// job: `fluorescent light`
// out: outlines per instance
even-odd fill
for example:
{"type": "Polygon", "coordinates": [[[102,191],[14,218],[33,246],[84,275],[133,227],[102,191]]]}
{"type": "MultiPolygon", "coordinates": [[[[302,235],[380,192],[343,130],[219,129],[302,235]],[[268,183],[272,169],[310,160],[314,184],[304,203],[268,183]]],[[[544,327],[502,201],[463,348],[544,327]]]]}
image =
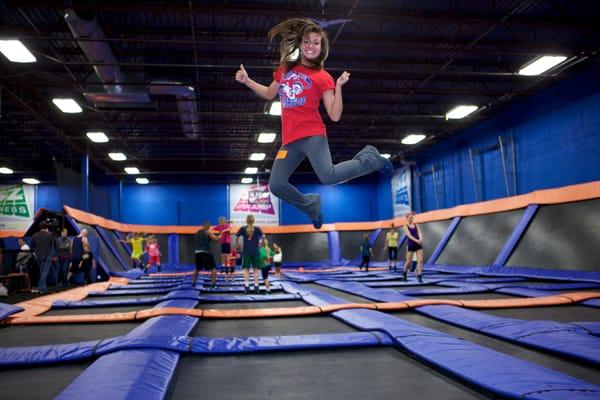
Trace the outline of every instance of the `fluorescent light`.
{"type": "Polygon", "coordinates": [[[278,101],[273,101],[275,102],[272,102],[269,108],[268,114],[271,115],[276,116],[280,116],[282,112],[281,105],[282,104],[278,101]]]}
{"type": "Polygon", "coordinates": [[[139,177],[141,178],[136,178],[136,182],[139,184],[149,184],[149,180],[147,178],[143,178],[139,177]]]}
{"type": "Polygon", "coordinates": [[[246,184],[252,183],[253,179],[249,177],[245,177],[241,179],[241,183],[246,184]]]}
{"type": "Polygon", "coordinates": [[[5,167],[0,167],[0,174],[4,174],[8,175],[9,174],[13,174],[14,172],[11,168],[5,167]]]}
{"type": "Polygon", "coordinates": [[[265,159],[266,154],[264,153],[252,153],[249,158],[252,161],[261,161],[265,159]]]}
{"type": "Polygon", "coordinates": [[[124,170],[127,174],[134,175],[136,175],[140,173],[140,170],[136,167],[125,167],[124,170]]]}
{"type": "Polygon", "coordinates": [[[40,181],[34,178],[24,178],[21,180],[25,183],[29,184],[36,185],[40,183],[40,181]]]}
{"type": "Polygon", "coordinates": [[[385,153],[381,154],[381,156],[387,159],[389,159],[391,156],[392,155],[388,153],[385,153]]]}
{"type": "Polygon", "coordinates": [[[244,172],[244,173],[249,174],[256,174],[258,172],[258,168],[256,167],[247,167],[244,172]]]}
{"type": "Polygon", "coordinates": [[[111,159],[115,161],[123,161],[127,160],[126,154],[118,152],[120,153],[110,153],[108,154],[111,159]]]}
{"type": "Polygon", "coordinates": [[[449,111],[446,115],[446,119],[461,119],[472,113],[478,109],[478,107],[474,105],[461,105],[456,107],[449,111]]]}
{"type": "Polygon", "coordinates": [[[401,140],[402,145],[403,144],[408,145],[412,145],[420,142],[426,138],[426,135],[422,134],[410,134],[406,136],[401,140]]]}
{"type": "Polygon", "coordinates": [[[519,70],[518,75],[531,76],[539,75],[559,64],[566,60],[568,58],[565,56],[542,56],[527,65],[519,70]]]}
{"type": "Polygon", "coordinates": [[[275,141],[276,135],[275,133],[270,133],[262,132],[264,133],[260,133],[258,137],[258,143],[271,143],[275,141]]]}
{"type": "Polygon", "coordinates": [[[109,140],[107,136],[106,136],[104,132],[87,132],[86,134],[87,136],[92,142],[97,143],[105,143],[109,142],[109,140]]]}
{"type": "Polygon", "coordinates": [[[62,112],[67,113],[81,113],[82,109],[79,105],[74,99],[70,98],[54,98],[52,101],[62,112]]]}
{"type": "Polygon", "coordinates": [[[17,40],[0,40],[0,51],[6,58],[12,62],[21,63],[29,63],[36,62],[36,58],[26,47],[21,41],[17,40]]]}

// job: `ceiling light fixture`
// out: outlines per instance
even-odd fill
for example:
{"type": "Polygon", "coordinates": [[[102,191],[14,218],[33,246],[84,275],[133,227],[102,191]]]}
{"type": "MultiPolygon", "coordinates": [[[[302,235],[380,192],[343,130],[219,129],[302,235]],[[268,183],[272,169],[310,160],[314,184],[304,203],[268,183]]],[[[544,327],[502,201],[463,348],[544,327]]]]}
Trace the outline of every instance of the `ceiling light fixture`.
{"type": "Polygon", "coordinates": [[[9,61],[17,63],[28,63],[37,62],[36,58],[27,48],[20,40],[0,40],[0,51],[9,61]]]}
{"type": "Polygon", "coordinates": [[[446,115],[446,119],[461,119],[469,115],[478,109],[478,107],[474,105],[460,105],[450,110],[446,115]]]}
{"type": "Polygon", "coordinates": [[[519,75],[528,76],[534,76],[539,75],[551,69],[566,60],[568,58],[565,56],[543,56],[536,59],[520,69],[518,73],[519,75]]]}
{"type": "Polygon", "coordinates": [[[58,108],[64,113],[81,113],[83,110],[75,100],[71,98],[54,98],[52,101],[55,105],[58,108]]]}

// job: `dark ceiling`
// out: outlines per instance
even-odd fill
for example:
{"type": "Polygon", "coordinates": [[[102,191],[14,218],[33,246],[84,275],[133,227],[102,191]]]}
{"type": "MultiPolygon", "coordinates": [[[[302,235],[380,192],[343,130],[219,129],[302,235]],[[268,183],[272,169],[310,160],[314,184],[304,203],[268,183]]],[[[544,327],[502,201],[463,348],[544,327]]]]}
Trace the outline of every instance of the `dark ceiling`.
{"type": "MultiPolygon", "coordinates": [[[[21,39],[37,58],[36,64],[15,64],[0,55],[1,116],[0,121],[0,163],[19,172],[2,180],[19,179],[26,173],[47,181],[56,181],[53,161],[79,171],[83,153],[89,152],[92,177],[98,181],[120,179],[131,182],[134,178],[123,175],[123,166],[138,166],[152,182],[179,182],[183,181],[238,182],[245,167],[255,165],[265,177],[280,142],[259,145],[256,140],[261,131],[279,132],[279,118],[265,114],[266,103],[233,79],[237,66],[242,62],[253,79],[269,84],[279,48],[266,40],[268,28],[289,17],[308,17],[327,22],[332,48],[325,67],[335,78],[345,69],[353,74],[344,91],[344,115],[339,123],[326,120],[334,163],[350,158],[366,144],[374,144],[383,152],[391,153],[395,162],[428,153],[432,145],[493,114],[518,97],[529,96],[597,61],[600,33],[597,28],[598,2],[569,0],[525,1],[494,0],[415,1],[335,0],[297,1],[90,1],[86,2],[17,0],[0,2],[0,36],[21,39]],[[544,76],[524,77],[516,74],[520,67],[543,54],[562,54],[569,58],[564,64],[544,76]],[[104,37],[77,41],[64,18],[70,8],[83,18],[95,18],[104,37]],[[481,110],[467,119],[446,121],[444,114],[461,102],[478,105],[481,110]],[[62,114],[51,102],[52,97],[74,97],[85,110],[81,114],[62,114]],[[89,59],[80,44],[105,47],[110,55],[101,61],[89,59]],[[416,146],[401,145],[400,140],[410,132],[425,132],[430,138],[416,146]],[[106,144],[91,144],[84,135],[89,130],[106,132],[111,141],[106,144]],[[108,151],[122,151],[130,158],[126,163],[109,160],[108,151]],[[118,76],[113,82],[102,82],[96,72],[99,67],[118,76]],[[252,152],[266,152],[266,159],[260,163],[247,160],[252,152]],[[103,102],[85,100],[102,95],[103,102]]],[[[295,178],[312,177],[309,164],[302,164],[295,178]]]]}

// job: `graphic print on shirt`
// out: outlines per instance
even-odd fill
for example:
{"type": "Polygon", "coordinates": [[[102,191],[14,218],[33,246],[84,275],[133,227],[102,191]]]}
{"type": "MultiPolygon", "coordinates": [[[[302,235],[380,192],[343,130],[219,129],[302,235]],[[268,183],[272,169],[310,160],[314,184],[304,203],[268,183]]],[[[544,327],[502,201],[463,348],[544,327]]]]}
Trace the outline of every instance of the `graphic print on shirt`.
{"type": "Polygon", "coordinates": [[[307,75],[293,71],[286,72],[281,80],[279,87],[279,92],[281,103],[284,108],[292,108],[304,105],[306,101],[307,97],[304,92],[312,87],[312,81],[307,75]]]}

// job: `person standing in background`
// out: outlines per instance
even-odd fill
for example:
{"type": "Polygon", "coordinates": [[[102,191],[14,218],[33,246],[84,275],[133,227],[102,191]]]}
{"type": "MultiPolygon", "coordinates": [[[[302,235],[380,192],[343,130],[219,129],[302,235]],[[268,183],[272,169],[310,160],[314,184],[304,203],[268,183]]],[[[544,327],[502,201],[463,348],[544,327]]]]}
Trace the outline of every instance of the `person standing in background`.
{"type": "Polygon", "coordinates": [[[57,279],[57,286],[59,281],[61,282],[63,287],[68,287],[68,282],[67,278],[72,256],[72,240],[67,235],[67,229],[63,228],[61,231],[61,235],[58,241],[58,254],[59,258],[58,262],[57,279]]]}
{"type": "Polygon", "coordinates": [[[32,246],[36,257],[40,266],[40,276],[38,284],[38,290],[40,294],[45,294],[47,291],[46,283],[47,277],[51,267],[53,252],[56,252],[56,239],[54,234],[48,231],[47,223],[43,220],[40,224],[40,230],[32,236],[32,246]]]}

